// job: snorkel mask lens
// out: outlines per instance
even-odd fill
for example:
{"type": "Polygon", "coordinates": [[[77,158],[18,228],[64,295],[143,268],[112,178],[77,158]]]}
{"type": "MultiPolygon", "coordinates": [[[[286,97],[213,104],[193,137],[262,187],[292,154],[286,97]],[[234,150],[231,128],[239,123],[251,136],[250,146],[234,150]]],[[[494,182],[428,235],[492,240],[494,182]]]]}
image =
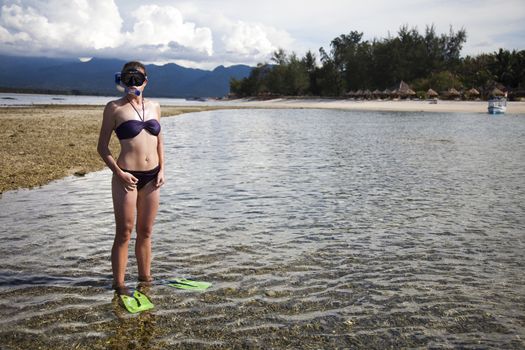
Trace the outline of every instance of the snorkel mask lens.
{"type": "Polygon", "coordinates": [[[130,87],[133,86],[139,86],[143,85],[146,79],[146,76],[141,72],[137,70],[129,70],[127,71],[122,73],[120,77],[121,82],[126,86],[130,87]]]}

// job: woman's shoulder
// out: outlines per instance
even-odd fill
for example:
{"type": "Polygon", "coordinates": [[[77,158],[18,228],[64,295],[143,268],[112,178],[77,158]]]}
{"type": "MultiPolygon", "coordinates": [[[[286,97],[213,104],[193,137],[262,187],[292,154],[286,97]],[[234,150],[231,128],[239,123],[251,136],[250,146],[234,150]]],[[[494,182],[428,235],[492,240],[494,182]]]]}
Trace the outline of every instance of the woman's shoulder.
{"type": "Polygon", "coordinates": [[[105,106],[105,110],[108,111],[115,111],[117,110],[124,105],[124,104],[121,97],[120,99],[117,99],[109,101],[105,106]]]}
{"type": "Polygon", "coordinates": [[[107,101],[106,107],[112,107],[114,108],[123,106],[124,103],[123,98],[117,98],[119,99],[112,100],[108,102],[107,101]]]}
{"type": "Polygon", "coordinates": [[[105,106],[103,114],[105,118],[109,118],[113,119],[120,113],[119,111],[123,105],[122,100],[123,99],[118,99],[110,101],[105,105],[105,106]]]}

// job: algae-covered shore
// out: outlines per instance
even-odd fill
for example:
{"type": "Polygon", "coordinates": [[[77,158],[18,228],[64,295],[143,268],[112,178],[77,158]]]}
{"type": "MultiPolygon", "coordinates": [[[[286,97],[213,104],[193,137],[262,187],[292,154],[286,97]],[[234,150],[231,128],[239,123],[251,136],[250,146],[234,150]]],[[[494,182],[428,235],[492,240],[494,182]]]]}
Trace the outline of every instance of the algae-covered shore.
{"type": "MultiPolygon", "coordinates": [[[[102,169],[104,165],[97,152],[96,147],[104,106],[76,105],[42,105],[23,107],[8,107],[0,108],[0,180],[0,193],[19,188],[29,188],[42,185],[52,180],[73,174],[82,175],[88,172],[102,169]]],[[[180,107],[162,107],[162,116],[174,116],[184,113],[218,109],[222,107],[201,106],[197,107],[188,106],[180,107]]],[[[112,137],[111,148],[117,155],[119,147],[117,138],[112,137]]]]}

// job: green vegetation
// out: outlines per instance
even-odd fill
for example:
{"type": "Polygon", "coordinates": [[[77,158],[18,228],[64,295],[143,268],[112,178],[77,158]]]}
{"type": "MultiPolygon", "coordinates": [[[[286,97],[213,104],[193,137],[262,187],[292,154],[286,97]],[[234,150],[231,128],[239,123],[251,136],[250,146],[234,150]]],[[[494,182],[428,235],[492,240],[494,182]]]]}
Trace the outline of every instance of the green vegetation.
{"type": "Polygon", "coordinates": [[[427,26],[422,35],[416,28],[409,29],[406,25],[400,28],[396,36],[368,41],[363,39],[363,34],[356,31],[341,35],[331,41],[329,53],[322,46],[319,50],[319,63],[315,54],[309,50],[302,59],[294,53],[288,54],[281,48],[274,53],[270,63],[262,63],[253,69],[249,77],[240,80],[232,79],[230,83],[231,93],[240,97],[313,96],[340,97],[357,90],[396,89],[401,81],[408,82],[420,97],[430,88],[440,93],[452,88],[464,91],[475,87],[485,98],[496,87],[509,91],[511,97],[524,96],[525,86],[525,50],[511,52],[503,49],[491,54],[484,54],[474,57],[461,57],[460,53],[467,37],[464,28],[456,32],[451,28],[448,34],[437,35],[434,26],[427,26]]]}

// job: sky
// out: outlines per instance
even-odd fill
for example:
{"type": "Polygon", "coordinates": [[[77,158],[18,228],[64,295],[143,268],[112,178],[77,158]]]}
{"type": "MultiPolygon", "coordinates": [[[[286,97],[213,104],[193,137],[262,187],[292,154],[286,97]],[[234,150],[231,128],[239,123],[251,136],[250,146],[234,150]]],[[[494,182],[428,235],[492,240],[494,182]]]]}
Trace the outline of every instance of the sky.
{"type": "Polygon", "coordinates": [[[500,48],[521,50],[525,49],[525,0],[397,0],[393,1],[315,0],[197,0],[193,1],[151,0],[0,0],[0,54],[14,55],[77,58],[85,61],[92,57],[115,58],[126,60],[136,59],[148,63],[164,64],[173,62],[187,67],[211,69],[219,65],[230,66],[236,64],[256,65],[261,62],[268,62],[273,52],[281,47],[302,57],[307,50],[317,53],[321,46],[329,51],[330,41],[340,35],[355,31],[363,32],[363,40],[371,40],[394,36],[402,25],[416,27],[422,34],[427,25],[433,25],[438,33],[448,33],[452,25],[453,30],[466,29],[467,41],[462,50],[463,56],[496,51],[500,48]]]}

